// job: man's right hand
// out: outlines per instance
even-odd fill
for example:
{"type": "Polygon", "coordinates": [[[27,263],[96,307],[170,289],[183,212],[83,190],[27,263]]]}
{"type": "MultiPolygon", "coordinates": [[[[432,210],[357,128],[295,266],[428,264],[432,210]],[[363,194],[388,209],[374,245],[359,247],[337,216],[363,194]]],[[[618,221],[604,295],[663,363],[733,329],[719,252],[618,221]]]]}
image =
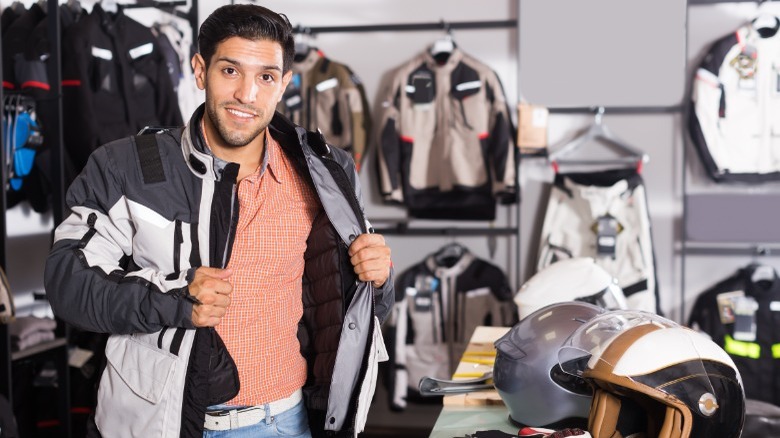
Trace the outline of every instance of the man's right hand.
{"type": "Polygon", "coordinates": [[[217,326],[220,322],[231,302],[230,294],[232,293],[233,287],[227,280],[232,274],[231,269],[223,269],[208,267],[200,267],[196,269],[193,280],[189,285],[189,293],[200,302],[193,305],[192,316],[193,325],[197,327],[212,327],[217,326]]]}

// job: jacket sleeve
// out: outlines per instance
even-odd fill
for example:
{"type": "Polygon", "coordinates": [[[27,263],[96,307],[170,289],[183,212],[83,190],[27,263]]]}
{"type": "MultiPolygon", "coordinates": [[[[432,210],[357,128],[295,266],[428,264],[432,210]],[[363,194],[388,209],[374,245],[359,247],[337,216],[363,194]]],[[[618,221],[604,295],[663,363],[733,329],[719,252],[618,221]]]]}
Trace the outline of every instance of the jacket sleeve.
{"type": "Polygon", "coordinates": [[[502,204],[515,203],[517,199],[516,174],[516,151],[514,129],[503,87],[497,75],[492,70],[485,80],[488,88],[488,98],[490,102],[490,118],[488,142],[489,164],[492,168],[491,175],[495,176],[492,183],[494,194],[498,197],[502,204]]]}
{"type": "Polygon", "coordinates": [[[346,65],[339,72],[339,79],[341,86],[339,92],[340,106],[345,113],[343,119],[347,121],[349,126],[345,127],[346,135],[345,140],[346,144],[350,146],[352,154],[357,170],[361,170],[362,161],[365,155],[369,133],[369,123],[367,122],[370,118],[365,91],[361,81],[346,65]]]}
{"type": "Polygon", "coordinates": [[[408,373],[406,368],[407,360],[406,356],[407,342],[415,333],[408,333],[409,320],[408,313],[408,305],[405,292],[407,286],[411,286],[413,275],[411,270],[407,270],[399,276],[395,289],[402,292],[396,294],[391,316],[388,322],[386,333],[387,347],[389,355],[386,378],[386,383],[390,408],[394,411],[402,411],[406,408],[409,383],[408,373]]]}
{"type": "Polygon", "coordinates": [[[176,278],[166,278],[164,274],[149,268],[129,270],[133,253],[133,236],[136,230],[124,194],[121,172],[113,163],[107,147],[97,150],[90,158],[85,168],[68,190],[66,201],[71,213],[55,230],[54,243],[46,262],[44,277],[46,293],[55,314],[72,325],[90,331],[116,334],[139,333],[153,333],[165,326],[193,328],[191,320],[192,303],[184,298],[189,296],[185,270],[176,278]]]}
{"type": "Polygon", "coordinates": [[[156,106],[158,119],[163,126],[172,127],[178,127],[183,125],[183,121],[178,101],[177,90],[173,83],[164,55],[159,43],[156,39],[153,43],[155,47],[154,51],[157,57],[157,75],[156,106]]]}
{"type": "Polygon", "coordinates": [[[401,81],[398,72],[393,72],[388,75],[389,80],[382,89],[379,95],[381,106],[378,116],[378,126],[376,155],[377,159],[377,175],[379,179],[379,188],[385,202],[403,203],[401,180],[401,108],[401,81]]]}

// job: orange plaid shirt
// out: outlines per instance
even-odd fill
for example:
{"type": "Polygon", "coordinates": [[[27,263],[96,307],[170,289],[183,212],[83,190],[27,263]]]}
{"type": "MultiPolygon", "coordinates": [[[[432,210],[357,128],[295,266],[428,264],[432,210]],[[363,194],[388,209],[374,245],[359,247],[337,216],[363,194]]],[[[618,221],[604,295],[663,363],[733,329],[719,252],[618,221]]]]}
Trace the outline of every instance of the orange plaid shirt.
{"type": "Polygon", "coordinates": [[[227,403],[231,405],[258,405],[286,398],[304,385],[307,375],[306,363],[300,352],[297,330],[303,311],[302,296],[302,280],[306,242],[315,217],[322,208],[313,190],[298,173],[267,129],[264,163],[255,172],[238,183],[239,219],[228,268],[234,271],[229,280],[233,286],[232,302],[217,329],[238,368],[240,387],[238,395],[227,403]]]}

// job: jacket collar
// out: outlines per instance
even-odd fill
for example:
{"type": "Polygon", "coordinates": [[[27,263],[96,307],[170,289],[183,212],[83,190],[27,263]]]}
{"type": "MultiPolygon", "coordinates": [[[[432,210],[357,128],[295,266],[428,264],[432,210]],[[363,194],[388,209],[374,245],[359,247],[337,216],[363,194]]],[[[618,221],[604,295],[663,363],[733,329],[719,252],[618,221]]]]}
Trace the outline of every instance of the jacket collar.
{"type": "Polygon", "coordinates": [[[106,32],[111,33],[115,31],[115,26],[120,25],[124,17],[122,6],[118,6],[116,13],[111,14],[105,11],[99,2],[94,4],[91,15],[94,15],[106,32]]]}
{"type": "MultiPolygon", "coordinates": [[[[330,154],[330,149],[321,133],[308,131],[301,127],[296,125],[280,113],[276,112],[269,126],[272,137],[280,144],[282,150],[297,162],[305,166],[305,156],[311,154],[326,156],[330,154]]],[[[195,174],[203,178],[216,180],[221,166],[216,162],[215,158],[207,149],[200,126],[205,110],[205,104],[201,104],[194,112],[189,122],[184,129],[181,140],[182,152],[189,168],[195,174]]]]}

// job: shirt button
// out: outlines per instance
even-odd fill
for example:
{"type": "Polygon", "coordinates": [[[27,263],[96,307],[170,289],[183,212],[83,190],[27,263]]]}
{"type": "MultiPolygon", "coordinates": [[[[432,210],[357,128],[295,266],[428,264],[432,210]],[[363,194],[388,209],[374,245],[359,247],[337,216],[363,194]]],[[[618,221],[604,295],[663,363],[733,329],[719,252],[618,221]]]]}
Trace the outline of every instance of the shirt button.
{"type": "Polygon", "coordinates": [[[349,235],[349,241],[351,242],[355,240],[356,238],[357,237],[353,234],[349,235]]]}
{"type": "Polygon", "coordinates": [[[349,323],[348,327],[349,327],[350,330],[354,330],[356,328],[356,324],[354,323],[349,323]]]}

